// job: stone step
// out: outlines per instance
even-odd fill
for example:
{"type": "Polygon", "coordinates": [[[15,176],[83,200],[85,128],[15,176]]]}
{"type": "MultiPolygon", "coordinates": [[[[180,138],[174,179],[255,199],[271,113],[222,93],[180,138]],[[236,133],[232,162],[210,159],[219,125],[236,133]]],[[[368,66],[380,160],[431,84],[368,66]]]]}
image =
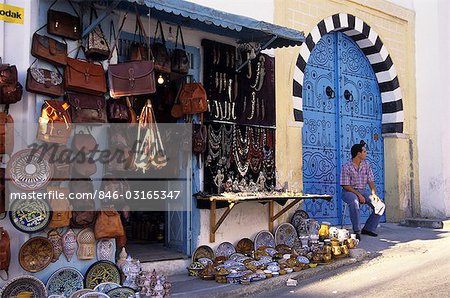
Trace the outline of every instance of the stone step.
{"type": "Polygon", "coordinates": [[[439,229],[450,230],[450,220],[448,219],[440,219],[420,218],[406,218],[399,223],[403,226],[414,227],[428,228],[435,229],[439,229]]]}

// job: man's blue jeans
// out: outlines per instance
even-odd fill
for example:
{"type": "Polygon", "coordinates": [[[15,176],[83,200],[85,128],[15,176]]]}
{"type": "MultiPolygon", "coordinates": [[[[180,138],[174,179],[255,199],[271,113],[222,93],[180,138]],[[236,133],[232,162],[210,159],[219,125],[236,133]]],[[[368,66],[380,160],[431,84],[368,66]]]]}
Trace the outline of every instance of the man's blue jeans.
{"type": "MultiPolygon", "coordinates": [[[[343,198],[344,202],[348,204],[349,208],[350,217],[354,233],[361,233],[360,222],[360,204],[358,198],[354,193],[343,190],[343,198]]],[[[374,213],[374,208],[370,201],[369,197],[371,194],[371,192],[366,190],[360,190],[356,189],[364,196],[366,204],[370,206],[372,210],[371,214],[367,220],[363,229],[368,231],[375,232],[379,222],[381,216],[374,213]]]]}

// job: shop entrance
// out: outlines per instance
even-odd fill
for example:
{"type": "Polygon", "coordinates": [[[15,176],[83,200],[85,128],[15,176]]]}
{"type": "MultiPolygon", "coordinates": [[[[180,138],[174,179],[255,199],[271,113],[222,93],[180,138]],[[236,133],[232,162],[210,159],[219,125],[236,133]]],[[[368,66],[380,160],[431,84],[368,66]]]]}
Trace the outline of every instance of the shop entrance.
{"type": "MultiPolygon", "coordinates": [[[[375,178],[377,193],[384,198],[384,157],[383,140],[381,132],[382,124],[382,102],[377,80],[371,65],[365,55],[354,41],[341,32],[333,32],[323,36],[312,51],[304,72],[303,96],[303,106],[304,126],[302,132],[303,158],[303,192],[315,194],[329,194],[334,196],[332,202],[314,201],[305,202],[305,210],[316,219],[329,221],[333,224],[340,224],[342,219],[343,202],[341,196],[341,188],[339,184],[341,166],[351,158],[350,149],[352,145],[364,139],[367,149],[367,159],[372,167],[375,178]]],[[[366,220],[370,213],[370,209],[366,204],[361,207],[362,223],[366,220]]],[[[350,223],[349,216],[346,216],[346,224],[350,223]]],[[[382,221],[386,220],[384,215],[382,221]]]]}

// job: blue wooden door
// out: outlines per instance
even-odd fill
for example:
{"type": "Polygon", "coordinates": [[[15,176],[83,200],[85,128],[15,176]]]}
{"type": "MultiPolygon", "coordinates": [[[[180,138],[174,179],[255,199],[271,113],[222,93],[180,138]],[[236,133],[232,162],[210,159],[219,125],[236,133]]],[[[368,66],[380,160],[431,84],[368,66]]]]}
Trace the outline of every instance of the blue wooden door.
{"type": "MultiPolygon", "coordinates": [[[[341,32],[327,34],[321,38],[312,52],[305,70],[303,97],[304,120],[303,135],[303,165],[304,193],[327,193],[333,195],[333,202],[327,203],[318,201],[305,203],[305,209],[312,217],[329,221],[334,224],[340,224],[343,208],[341,196],[342,192],[339,182],[341,165],[351,159],[350,149],[352,145],[364,139],[368,152],[367,159],[373,167],[377,191],[380,196],[384,198],[384,169],[383,142],[381,132],[381,98],[376,77],[369,62],[356,43],[341,32]]],[[[362,223],[369,217],[369,209],[365,204],[362,208],[362,223]]],[[[345,223],[350,223],[348,214],[345,223]]]]}

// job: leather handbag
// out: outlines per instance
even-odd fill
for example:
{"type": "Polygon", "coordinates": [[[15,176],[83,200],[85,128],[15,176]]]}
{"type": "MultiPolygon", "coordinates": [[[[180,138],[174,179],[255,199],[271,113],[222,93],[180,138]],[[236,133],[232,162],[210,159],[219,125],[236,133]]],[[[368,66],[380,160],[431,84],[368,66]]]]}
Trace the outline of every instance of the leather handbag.
{"type": "Polygon", "coordinates": [[[67,102],[55,100],[45,100],[41,110],[41,115],[39,119],[38,129],[38,133],[37,138],[42,141],[49,142],[66,144],[70,136],[72,123],[69,111],[70,106],[67,102]]]}
{"type": "Polygon", "coordinates": [[[189,84],[184,84],[182,88],[179,96],[179,100],[181,104],[183,113],[186,114],[191,114],[202,113],[207,111],[207,98],[206,91],[201,83],[187,83],[189,84]]]}
{"type": "Polygon", "coordinates": [[[103,207],[100,212],[95,223],[94,231],[96,239],[109,238],[122,237],[120,236],[126,235],[120,218],[120,214],[114,209],[107,207],[103,207]]]}
{"type": "Polygon", "coordinates": [[[5,218],[6,214],[6,196],[5,198],[6,192],[6,185],[5,174],[5,170],[4,168],[0,168],[0,219],[1,219],[5,218]]]}
{"type": "Polygon", "coordinates": [[[27,70],[26,89],[29,92],[40,94],[52,97],[61,97],[64,93],[63,76],[56,67],[56,71],[49,70],[40,68],[34,68],[33,65],[27,70]]]}
{"type": "Polygon", "coordinates": [[[67,62],[67,44],[58,41],[50,37],[41,35],[37,33],[40,29],[33,34],[32,41],[31,54],[35,57],[45,61],[56,66],[65,66],[67,62]]]}
{"type": "Polygon", "coordinates": [[[0,104],[13,104],[21,100],[22,99],[23,91],[23,87],[18,81],[16,84],[12,84],[6,85],[0,87],[0,104]]]}
{"type": "Polygon", "coordinates": [[[143,25],[140,17],[140,13],[136,9],[136,18],[135,31],[134,35],[133,40],[129,48],[129,61],[135,61],[150,60],[149,44],[147,35],[146,34],[145,29],[143,25]],[[135,39],[138,35],[138,40],[135,39]]]}
{"type": "Polygon", "coordinates": [[[55,5],[55,3],[59,0],[55,0],[50,6],[47,13],[47,29],[48,33],[73,40],[77,40],[81,38],[82,29],[80,17],[77,12],[70,0],[68,2],[75,12],[76,16],[62,11],[58,11],[50,9],[55,5]]]}
{"type": "Polygon", "coordinates": [[[97,172],[97,167],[95,162],[89,158],[90,152],[96,149],[97,143],[94,137],[89,133],[78,132],[74,135],[72,145],[75,151],[83,157],[84,157],[84,160],[78,160],[75,162],[73,167],[78,176],[87,177],[91,176],[97,172]]]}
{"type": "Polygon", "coordinates": [[[125,103],[121,100],[108,100],[107,103],[107,113],[108,121],[114,123],[125,123],[129,122],[129,113],[128,108],[125,103]]]}
{"type": "Polygon", "coordinates": [[[103,96],[94,95],[79,93],[71,92],[67,92],[67,100],[69,103],[71,108],[70,110],[73,123],[88,123],[93,124],[97,123],[99,124],[107,122],[106,109],[106,102],[103,96]]]}
{"type": "Polygon", "coordinates": [[[97,146],[97,142],[93,136],[89,133],[85,133],[82,131],[75,133],[72,143],[73,149],[77,152],[87,152],[95,150],[97,146]]]}
{"type": "Polygon", "coordinates": [[[15,65],[5,64],[0,64],[0,87],[8,85],[15,85],[18,81],[17,69],[15,65]]]}
{"type": "Polygon", "coordinates": [[[161,42],[154,42],[152,46],[152,52],[154,56],[154,66],[157,71],[164,73],[171,73],[171,59],[168,51],[166,47],[166,43],[162,26],[161,22],[158,20],[156,27],[155,36],[154,40],[157,40],[158,27],[160,30],[160,34],[161,42]]]}
{"type": "MultiPolygon", "coordinates": [[[[89,34],[87,39],[86,50],[86,58],[98,61],[100,61],[108,59],[110,52],[109,46],[103,31],[100,24],[92,30],[89,34]]],[[[95,8],[91,5],[90,17],[90,21],[92,24],[93,15],[96,18],[98,18],[95,8]]]]}
{"type": "Polygon", "coordinates": [[[54,173],[53,174],[52,181],[69,181],[71,177],[71,162],[70,164],[71,152],[65,145],[61,144],[62,145],[57,145],[56,149],[51,153],[55,156],[53,164],[53,169],[54,173]]]}
{"type": "Polygon", "coordinates": [[[13,117],[6,112],[0,112],[0,154],[11,154],[14,148],[14,129],[13,125],[14,125],[13,117]]]}
{"type": "Polygon", "coordinates": [[[178,25],[176,39],[175,48],[172,53],[171,62],[171,70],[174,72],[181,74],[188,74],[190,66],[190,65],[189,57],[186,51],[185,46],[184,40],[181,28],[182,27],[178,25]],[[178,38],[179,34],[181,38],[182,48],[178,48],[178,38]]]}
{"type": "MultiPolygon", "coordinates": [[[[72,216],[70,224],[71,228],[85,228],[94,225],[96,220],[97,214],[95,207],[95,202],[92,200],[74,200],[72,203],[72,216]]],[[[74,180],[70,181],[69,186],[71,192],[75,194],[80,193],[87,193],[94,194],[94,187],[91,179],[83,179],[81,180],[74,180]]]]}
{"type": "Polygon", "coordinates": [[[106,92],[106,80],[104,70],[102,65],[91,62],[84,60],[76,59],[67,57],[67,65],[65,69],[65,86],[67,90],[72,91],[84,93],[97,95],[101,95],[106,92]]]}
{"type": "Polygon", "coordinates": [[[56,228],[60,228],[69,226],[71,217],[72,217],[71,208],[69,201],[68,195],[69,193],[69,189],[65,187],[48,187],[47,190],[48,192],[59,193],[64,193],[66,197],[65,199],[54,199],[50,200],[50,203],[52,214],[51,220],[48,227],[53,229],[56,228]]]}
{"type": "Polygon", "coordinates": [[[0,275],[0,278],[5,281],[9,278],[8,272],[11,258],[10,243],[10,239],[9,235],[6,230],[2,227],[0,227],[0,271],[5,271],[6,273],[6,278],[3,277],[3,274],[0,275]]]}
{"type": "Polygon", "coordinates": [[[131,103],[130,99],[127,97],[125,100],[128,108],[128,112],[129,118],[128,122],[131,123],[138,123],[137,118],[137,116],[135,112],[131,103]]]}
{"type": "Polygon", "coordinates": [[[201,154],[205,152],[207,147],[207,129],[205,125],[199,124],[194,124],[193,127],[193,137],[192,142],[193,152],[197,154],[201,154]]]}

